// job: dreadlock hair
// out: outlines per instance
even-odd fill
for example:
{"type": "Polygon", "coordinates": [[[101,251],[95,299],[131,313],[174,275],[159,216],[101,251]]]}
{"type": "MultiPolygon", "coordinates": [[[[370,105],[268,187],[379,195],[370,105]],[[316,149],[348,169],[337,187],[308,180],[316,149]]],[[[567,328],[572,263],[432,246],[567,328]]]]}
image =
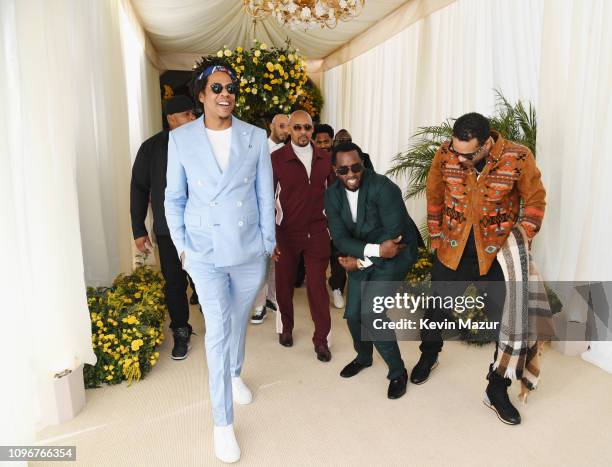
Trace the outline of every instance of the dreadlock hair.
{"type": "Polygon", "coordinates": [[[214,55],[210,55],[208,56],[202,56],[200,60],[197,61],[192,71],[192,76],[189,84],[189,88],[195,102],[198,109],[203,110],[203,105],[199,99],[199,93],[205,88],[208,83],[209,76],[202,77],[204,70],[211,66],[222,66],[230,70],[234,73],[231,80],[236,80],[236,72],[232,66],[226,61],[214,55]]]}

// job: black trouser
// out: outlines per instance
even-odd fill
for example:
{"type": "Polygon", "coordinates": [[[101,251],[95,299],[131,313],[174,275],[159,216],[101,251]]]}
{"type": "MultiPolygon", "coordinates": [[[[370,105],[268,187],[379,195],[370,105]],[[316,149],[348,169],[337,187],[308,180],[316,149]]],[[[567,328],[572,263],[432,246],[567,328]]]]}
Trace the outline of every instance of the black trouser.
{"type": "Polygon", "coordinates": [[[189,317],[189,308],[186,291],[187,287],[187,273],[183,270],[178,254],[170,236],[160,235],[156,237],[159,250],[160,261],[162,274],[165,280],[165,296],[171,322],[170,327],[174,330],[180,327],[190,327],[188,323],[189,317]]]}
{"type": "Polygon", "coordinates": [[[334,246],[332,241],[332,252],[330,258],[330,265],[331,273],[328,282],[331,290],[340,290],[343,294],[345,287],[347,278],[345,269],[341,266],[338,260],[340,253],[334,246]]]}
{"type": "MultiPolygon", "coordinates": [[[[436,257],[431,272],[432,283],[439,281],[460,281],[455,288],[452,284],[446,284],[439,295],[456,297],[464,295],[466,287],[465,282],[472,282],[477,289],[480,296],[487,295],[484,300],[485,308],[490,318],[500,321],[506,294],[503,271],[497,259],[494,260],[487,274],[481,276],[479,270],[478,259],[472,230],[457,269],[453,270],[447,267],[436,257]]],[[[443,344],[441,329],[422,329],[420,349],[422,353],[434,357],[441,351],[443,344]]],[[[444,321],[446,312],[438,308],[427,308],[423,318],[432,321],[444,321]]]]}
{"type": "Polygon", "coordinates": [[[189,275],[187,275],[191,289],[192,289],[192,299],[196,301],[195,302],[199,302],[199,300],[195,287],[195,285],[192,279],[189,275]]]}

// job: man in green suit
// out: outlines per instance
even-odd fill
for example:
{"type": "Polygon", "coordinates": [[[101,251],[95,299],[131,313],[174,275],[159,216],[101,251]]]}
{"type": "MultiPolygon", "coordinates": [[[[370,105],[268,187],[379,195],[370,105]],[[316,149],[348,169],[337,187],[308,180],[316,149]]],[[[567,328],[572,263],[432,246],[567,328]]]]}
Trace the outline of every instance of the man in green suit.
{"type": "Polygon", "coordinates": [[[333,147],[332,162],[338,179],[325,192],[325,208],[332,240],[341,254],[339,261],[348,273],[348,292],[344,317],[347,321],[357,355],[339,374],[346,379],[355,375],[372,364],[373,347],[375,347],[388,366],[388,397],[395,400],[405,394],[408,377],[393,330],[373,336],[373,320],[387,317],[377,315],[367,306],[362,307],[362,286],[365,294],[368,286],[380,287],[381,295],[394,293],[388,287],[390,281],[403,281],[417,257],[418,231],[407,211],[399,187],[385,176],[364,168],[361,149],[350,141],[333,147]]]}

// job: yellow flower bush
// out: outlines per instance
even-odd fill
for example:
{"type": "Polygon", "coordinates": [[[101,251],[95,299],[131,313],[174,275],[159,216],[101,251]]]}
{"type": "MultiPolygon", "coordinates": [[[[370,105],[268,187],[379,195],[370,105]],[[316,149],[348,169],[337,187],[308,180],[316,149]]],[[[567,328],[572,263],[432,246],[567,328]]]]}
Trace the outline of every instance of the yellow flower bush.
{"type": "Polygon", "coordinates": [[[262,126],[276,113],[289,113],[295,110],[302,109],[307,111],[315,118],[319,115],[324,102],[320,92],[308,77],[305,62],[298,52],[288,43],[281,48],[273,47],[255,40],[252,48],[248,50],[238,47],[232,50],[225,47],[217,52],[216,56],[225,58],[235,71],[239,83],[240,91],[237,97],[235,114],[240,118],[250,123],[262,126]]]}
{"type": "Polygon", "coordinates": [[[414,287],[422,283],[430,280],[430,272],[433,265],[434,255],[426,248],[420,247],[418,250],[418,256],[417,260],[413,265],[407,276],[406,280],[414,287]]]}
{"type": "Polygon", "coordinates": [[[98,361],[95,366],[85,365],[84,372],[85,386],[88,388],[99,387],[102,383],[117,384],[124,380],[129,384],[145,376],[157,362],[159,354],[156,349],[164,340],[163,327],[166,311],[163,288],[164,284],[161,275],[147,267],[138,267],[130,276],[119,275],[110,288],[88,288],[87,293],[92,329],[92,345],[98,361]]]}

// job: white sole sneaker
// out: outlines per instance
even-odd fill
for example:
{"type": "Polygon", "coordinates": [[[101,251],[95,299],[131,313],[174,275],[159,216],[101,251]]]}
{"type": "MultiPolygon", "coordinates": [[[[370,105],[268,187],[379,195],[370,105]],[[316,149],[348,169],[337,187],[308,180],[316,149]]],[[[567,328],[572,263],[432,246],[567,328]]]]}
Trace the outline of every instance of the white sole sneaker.
{"type": "Polygon", "coordinates": [[[251,318],[250,321],[253,324],[262,324],[265,320],[267,317],[267,312],[261,319],[251,318]]]}
{"type": "Polygon", "coordinates": [[[240,377],[232,377],[231,383],[232,385],[232,397],[234,402],[240,405],[247,405],[251,403],[253,398],[252,393],[240,377]]]}
{"type": "Polygon", "coordinates": [[[503,419],[500,415],[495,406],[491,404],[490,400],[485,392],[483,399],[483,404],[489,408],[494,411],[500,421],[507,425],[514,426],[519,424],[517,423],[510,423],[503,419]]]}
{"type": "Polygon", "coordinates": [[[171,359],[179,361],[180,360],[186,359],[189,353],[190,347],[191,349],[191,344],[188,344],[187,351],[184,356],[180,357],[176,357],[171,354],[171,359]]]}
{"type": "Polygon", "coordinates": [[[233,428],[233,425],[219,427],[215,426],[213,430],[213,439],[215,455],[221,461],[225,463],[236,463],[240,458],[241,452],[237,442],[233,428]]]}
{"type": "Polygon", "coordinates": [[[338,309],[342,309],[345,307],[345,303],[344,298],[339,290],[336,290],[332,291],[332,300],[334,307],[338,309]]]}

